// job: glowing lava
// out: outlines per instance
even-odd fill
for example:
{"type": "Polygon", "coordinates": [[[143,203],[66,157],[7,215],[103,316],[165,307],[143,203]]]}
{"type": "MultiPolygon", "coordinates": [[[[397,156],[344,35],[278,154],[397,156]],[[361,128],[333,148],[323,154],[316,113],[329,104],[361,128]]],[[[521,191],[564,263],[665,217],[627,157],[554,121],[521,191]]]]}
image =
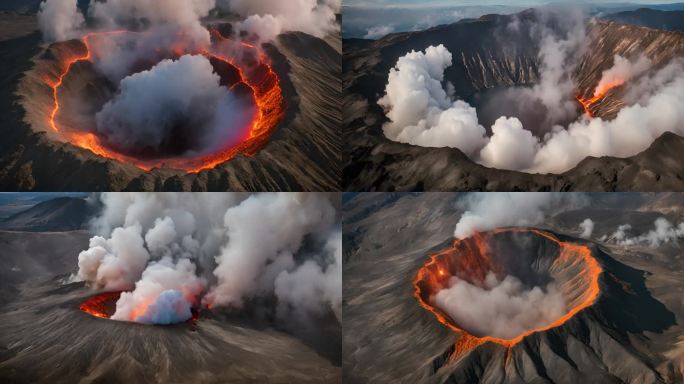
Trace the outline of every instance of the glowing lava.
{"type": "Polygon", "coordinates": [[[195,173],[212,168],[233,158],[238,155],[253,156],[266,144],[271,134],[284,117],[285,108],[279,79],[265,54],[256,47],[245,43],[236,44],[220,35],[218,31],[212,30],[213,45],[207,49],[192,51],[179,44],[174,44],[170,51],[177,56],[188,54],[198,54],[227,63],[238,71],[240,77],[239,84],[243,84],[250,89],[257,108],[256,118],[251,122],[247,135],[236,145],[223,147],[213,153],[198,155],[194,157],[176,157],[149,159],[141,159],[118,152],[107,146],[93,131],[67,129],[59,125],[59,115],[61,107],[59,98],[61,89],[74,64],[81,62],[92,62],[92,49],[97,39],[138,32],[120,31],[98,32],[87,34],[81,38],[81,46],[73,52],[63,55],[59,52],[55,52],[59,65],[58,73],[46,75],[44,82],[52,89],[53,106],[47,118],[49,127],[61,141],[68,142],[102,157],[134,165],[146,171],[156,168],[165,167],[185,170],[190,173],[195,173]],[[236,59],[222,52],[227,43],[249,53],[242,56],[256,57],[255,63],[236,59]]]}
{"type": "Polygon", "coordinates": [[[595,89],[593,96],[589,98],[587,98],[580,96],[576,96],[577,101],[581,104],[585,112],[588,116],[593,118],[594,116],[590,109],[592,105],[596,103],[605,97],[610,90],[624,84],[624,80],[615,80],[611,82],[601,82],[595,89]]]}
{"type": "Polygon", "coordinates": [[[110,318],[114,312],[116,304],[122,292],[106,292],[90,298],[80,305],[81,310],[93,316],[101,318],[110,318]]]}
{"type": "MultiPolygon", "coordinates": [[[[497,230],[484,234],[477,234],[467,239],[454,241],[452,248],[431,256],[418,272],[414,280],[415,296],[421,306],[435,315],[437,320],[460,335],[451,358],[456,359],[471,350],[487,342],[496,343],[507,348],[506,354],[507,358],[511,348],[526,337],[537,332],[542,332],[562,325],[582,310],[590,306],[596,301],[600,294],[599,277],[603,270],[586,245],[564,242],[547,232],[531,229],[510,228],[497,230]],[[454,322],[449,316],[431,302],[436,292],[449,287],[450,276],[457,276],[477,284],[483,282],[488,272],[493,272],[499,276],[507,274],[502,263],[490,250],[489,242],[497,235],[523,233],[538,237],[559,249],[546,272],[560,284],[561,290],[566,291],[569,298],[565,315],[545,326],[525,332],[511,339],[503,339],[490,336],[474,336],[454,322]]],[[[512,262],[520,265],[521,261],[513,257],[512,262]]],[[[535,266],[545,264],[534,259],[535,266]]]]}

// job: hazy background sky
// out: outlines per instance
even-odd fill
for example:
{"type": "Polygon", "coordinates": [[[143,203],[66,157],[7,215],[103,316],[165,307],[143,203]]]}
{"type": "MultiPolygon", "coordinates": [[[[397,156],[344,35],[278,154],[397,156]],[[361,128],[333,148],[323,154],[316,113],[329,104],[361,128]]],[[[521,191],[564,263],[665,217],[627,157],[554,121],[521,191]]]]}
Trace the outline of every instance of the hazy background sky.
{"type": "Polygon", "coordinates": [[[368,38],[373,39],[381,37],[389,33],[417,30],[422,30],[441,24],[447,24],[470,18],[477,18],[485,14],[507,14],[516,13],[531,7],[554,6],[560,4],[570,4],[582,7],[589,14],[596,16],[647,7],[654,9],[669,10],[677,9],[684,10],[684,2],[664,0],[643,0],[630,2],[614,0],[571,1],[563,0],[471,0],[450,1],[439,0],[343,0],[343,23],[342,32],[344,38],[368,38]]]}

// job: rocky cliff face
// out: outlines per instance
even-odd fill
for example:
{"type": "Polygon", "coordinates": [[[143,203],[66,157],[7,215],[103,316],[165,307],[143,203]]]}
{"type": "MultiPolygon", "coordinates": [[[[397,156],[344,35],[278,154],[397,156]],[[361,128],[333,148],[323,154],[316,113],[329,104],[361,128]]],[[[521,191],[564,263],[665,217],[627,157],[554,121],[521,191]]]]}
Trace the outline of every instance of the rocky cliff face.
{"type": "MultiPolygon", "coordinates": [[[[636,57],[641,54],[649,58],[654,64],[654,68],[661,68],[674,58],[684,55],[684,35],[680,32],[671,32],[606,21],[597,21],[592,23],[589,32],[590,49],[583,55],[575,71],[575,77],[579,96],[587,97],[592,94],[601,77],[602,71],[612,66],[614,54],[624,57],[636,57]]],[[[619,110],[624,105],[620,99],[622,95],[618,92],[611,92],[592,107],[592,112],[597,116],[607,119],[613,119],[619,110]]]]}
{"type": "MultiPolygon", "coordinates": [[[[534,11],[526,11],[515,16],[518,20],[517,25],[511,16],[488,15],[476,20],[468,20],[419,32],[392,34],[376,41],[354,39],[345,40],[343,72],[345,89],[344,100],[344,139],[347,145],[343,183],[350,190],[555,190],[561,191],[580,190],[602,191],[619,190],[684,190],[684,167],[676,154],[684,149],[684,139],[673,134],[665,134],[653,143],[649,149],[631,158],[587,158],[573,169],[563,174],[553,175],[528,174],[486,168],[473,162],[457,149],[445,148],[426,148],[393,142],[383,137],[382,126],[386,119],[382,110],[377,104],[387,82],[387,74],[401,56],[412,50],[422,50],[431,45],[443,44],[453,54],[453,65],[446,70],[445,76],[454,86],[458,97],[471,102],[480,92],[514,86],[529,86],[539,81],[539,42],[529,37],[537,16],[534,11]],[[666,170],[656,164],[665,160],[668,164],[666,170]]],[[[684,33],[658,30],[606,21],[587,20],[588,47],[579,59],[574,75],[578,96],[592,95],[603,71],[613,66],[613,56],[643,53],[653,61],[657,67],[666,65],[672,58],[684,55],[684,33]]],[[[621,92],[617,91],[610,94],[591,108],[595,116],[611,120],[623,105],[621,92]]]]}

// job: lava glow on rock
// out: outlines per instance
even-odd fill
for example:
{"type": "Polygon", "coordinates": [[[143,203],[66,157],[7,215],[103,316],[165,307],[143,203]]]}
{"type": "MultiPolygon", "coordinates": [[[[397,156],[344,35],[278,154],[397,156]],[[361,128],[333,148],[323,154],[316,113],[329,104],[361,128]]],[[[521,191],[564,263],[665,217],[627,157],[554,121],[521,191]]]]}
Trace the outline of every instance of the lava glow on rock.
{"type": "Polygon", "coordinates": [[[581,104],[587,116],[594,118],[593,112],[591,111],[591,107],[602,99],[613,89],[624,84],[624,80],[615,80],[615,81],[597,86],[592,97],[588,97],[576,96],[577,101],[581,104]]]}
{"type": "MultiPolygon", "coordinates": [[[[81,127],[73,129],[64,126],[60,119],[62,104],[60,98],[63,86],[74,65],[81,62],[93,62],[93,51],[100,40],[113,38],[123,35],[141,33],[123,30],[121,31],[95,32],[84,35],[76,48],[62,49],[53,49],[52,53],[56,58],[58,68],[44,75],[43,82],[52,89],[53,106],[46,117],[51,135],[58,140],[87,150],[102,157],[134,165],[146,171],[156,168],[164,167],[184,170],[190,173],[195,173],[216,167],[238,155],[253,156],[266,144],[271,134],[285,116],[285,108],[280,81],[267,56],[257,47],[225,38],[216,30],[211,30],[212,44],[208,49],[188,48],[179,42],[168,49],[174,59],[187,54],[204,56],[210,59],[218,60],[236,69],[240,78],[238,83],[247,87],[251,92],[257,111],[255,119],[251,121],[246,134],[237,145],[225,145],[212,153],[189,156],[148,158],[140,158],[122,153],[108,146],[106,142],[91,130],[86,130],[81,127]],[[240,52],[241,60],[224,53],[228,51],[235,52],[237,48],[240,52]],[[230,50],[224,49],[226,45],[232,46],[230,50]],[[254,57],[248,60],[243,57],[254,57]]],[[[73,44],[73,41],[55,44],[73,44]]]]}
{"type": "MultiPolygon", "coordinates": [[[[506,347],[507,357],[511,348],[526,337],[537,332],[542,332],[560,326],[584,309],[592,305],[600,295],[599,280],[602,269],[587,246],[562,241],[549,233],[534,229],[506,228],[482,234],[478,233],[467,239],[454,241],[452,248],[431,256],[418,272],[414,282],[415,296],[421,306],[435,315],[437,320],[460,335],[450,359],[456,359],[471,350],[487,342],[495,343],[506,347]],[[480,287],[488,272],[493,272],[498,276],[517,273],[513,269],[527,262],[537,268],[542,268],[546,274],[558,284],[566,299],[567,306],[565,315],[545,326],[531,330],[510,339],[504,339],[488,336],[475,336],[457,324],[443,311],[434,305],[434,296],[443,289],[447,288],[451,277],[456,276],[480,287]],[[491,244],[502,236],[523,236],[525,241],[535,241],[544,243],[538,246],[546,251],[553,248],[552,257],[545,259],[536,258],[524,259],[525,256],[512,254],[507,260],[501,260],[491,244]]],[[[464,307],[473,303],[463,303],[464,307]]]]}
{"type": "Polygon", "coordinates": [[[107,292],[92,297],[88,299],[79,306],[81,310],[93,316],[101,318],[110,318],[113,314],[116,306],[116,302],[119,299],[122,292],[107,292]]]}
{"type": "MultiPolygon", "coordinates": [[[[80,305],[80,310],[95,317],[106,319],[110,319],[116,310],[116,304],[123,292],[105,292],[89,298],[80,305]]],[[[137,317],[142,316],[147,310],[147,306],[152,303],[148,303],[135,308],[132,312],[129,321],[136,322],[137,317]]],[[[191,309],[192,317],[187,322],[196,322],[199,318],[199,311],[195,308],[191,309]]]]}

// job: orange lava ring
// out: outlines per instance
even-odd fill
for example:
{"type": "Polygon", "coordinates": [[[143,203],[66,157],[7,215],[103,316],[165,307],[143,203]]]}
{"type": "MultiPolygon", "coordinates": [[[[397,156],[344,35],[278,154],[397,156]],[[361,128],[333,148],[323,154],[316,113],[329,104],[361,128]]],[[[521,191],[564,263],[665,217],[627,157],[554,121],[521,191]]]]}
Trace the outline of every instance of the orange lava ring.
{"type": "MultiPolygon", "coordinates": [[[[448,286],[448,281],[452,275],[450,271],[458,265],[453,260],[458,257],[459,245],[464,245],[465,241],[474,241],[479,251],[487,250],[484,244],[485,238],[483,234],[476,234],[469,239],[461,240],[455,240],[451,248],[431,256],[418,272],[413,282],[415,296],[422,307],[434,314],[438,321],[460,335],[451,358],[452,360],[487,342],[492,342],[510,348],[531,334],[548,330],[560,326],[584,309],[594,304],[600,294],[599,278],[603,270],[597,260],[593,257],[590,249],[585,245],[563,242],[550,233],[535,229],[507,228],[489,232],[488,235],[494,235],[505,232],[528,232],[545,238],[559,245],[560,249],[559,256],[553,261],[552,268],[570,265],[581,270],[572,278],[581,279],[587,284],[586,288],[575,305],[567,309],[566,314],[555,321],[545,326],[525,332],[512,339],[503,339],[490,336],[477,337],[456,325],[448,315],[430,303],[429,298],[431,292],[436,292],[448,286]]],[[[483,251],[474,262],[458,266],[466,269],[468,273],[477,273],[486,268],[493,269],[491,257],[487,252],[483,251]]],[[[484,279],[484,275],[478,277],[484,279]]]]}
{"type": "MultiPolygon", "coordinates": [[[[267,143],[270,136],[285,116],[285,106],[279,79],[267,57],[255,47],[247,44],[242,44],[242,48],[253,50],[258,54],[260,71],[244,71],[237,61],[212,49],[196,52],[184,52],[184,54],[201,54],[227,63],[237,69],[240,74],[242,82],[251,89],[256,103],[257,115],[250,128],[247,137],[237,145],[193,158],[174,157],[148,160],[143,160],[117,152],[107,147],[96,134],[89,132],[75,132],[61,129],[56,120],[60,110],[59,91],[67,75],[74,64],[83,61],[91,61],[91,39],[101,36],[136,32],[122,31],[86,33],[81,39],[84,47],[83,52],[69,57],[59,58],[60,66],[59,73],[46,77],[45,82],[52,90],[54,104],[48,119],[49,128],[63,140],[102,157],[134,165],[146,171],[163,167],[183,170],[189,173],[194,173],[213,168],[239,155],[253,156],[267,143]]],[[[212,31],[212,39],[227,40],[217,31],[212,31]]]]}

